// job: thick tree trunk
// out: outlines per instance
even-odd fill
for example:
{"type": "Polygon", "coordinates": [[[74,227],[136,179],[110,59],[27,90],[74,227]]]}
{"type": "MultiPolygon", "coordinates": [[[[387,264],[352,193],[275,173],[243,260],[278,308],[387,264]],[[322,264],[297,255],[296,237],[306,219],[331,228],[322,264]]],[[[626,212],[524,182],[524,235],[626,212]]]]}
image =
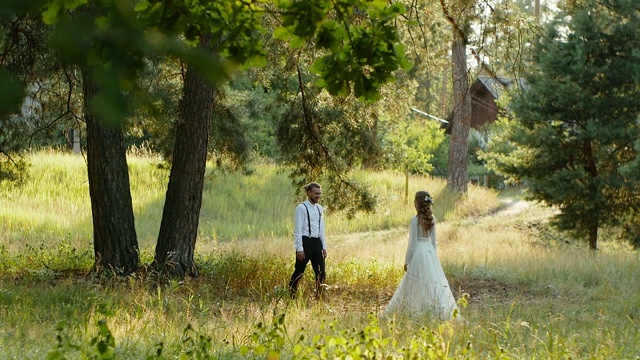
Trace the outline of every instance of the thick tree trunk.
{"type": "Polygon", "coordinates": [[[452,46],[452,68],[453,90],[453,114],[451,136],[448,161],[447,182],[447,187],[456,192],[463,194],[467,193],[468,176],[467,169],[468,135],[469,136],[471,113],[471,100],[468,82],[466,50],[466,44],[459,31],[454,31],[452,46]]]}
{"type": "MultiPolygon", "coordinates": [[[[173,159],[158,240],[155,253],[154,265],[163,274],[170,277],[198,276],[198,272],[195,264],[194,255],[201,205],[212,113],[212,105],[215,97],[213,86],[191,68],[188,68],[185,76],[180,116],[176,129],[176,135],[173,159]]],[[[208,40],[204,39],[200,44],[203,48],[208,46],[208,40]]]]}
{"type": "Polygon", "coordinates": [[[91,102],[100,92],[99,85],[94,82],[91,75],[88,71],[83,71],[83,91],[85,115],[87,131],[87,158],[89,187],[91,202],[94,236],[95,271],[112,271],[119,275],[128,275],[138,270],[139,254],[138,243],[135,228],[129,176],[121,126],[106,124],[100,121],[91,109],[91,102]]]}
{"type": "Polygon", "coordinates": [[[444,70],[443,73],[441,97],[440,111],[439,116],[444,119],[448,116],[447,107],[447,102],[449,93],[448,92],[448,75],[449,75],[447,70],[444,70]]]}

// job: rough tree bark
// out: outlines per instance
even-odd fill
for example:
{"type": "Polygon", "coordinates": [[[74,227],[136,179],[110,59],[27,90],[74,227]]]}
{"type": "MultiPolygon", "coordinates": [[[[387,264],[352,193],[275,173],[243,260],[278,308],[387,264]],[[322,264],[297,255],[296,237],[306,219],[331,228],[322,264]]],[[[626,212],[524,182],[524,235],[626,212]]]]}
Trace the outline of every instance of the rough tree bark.
{"type": "MultiPolygon", "coordinates": [[[[201,206],[212,112],[212,105],[215,99],[214,86],[207,81],[190,66],[185,76],[179,121],[176,127],[176,136],[172,164],[159,235],[155,253],[154,265],[164,276],[173,277],[197,276],[198,272],[194,259],[194,254],[201,206]]],[[[210,37],[203,37],[199,45],[204,48],[209,48],[210,37]]]]}
{"type": "Polygon", "coordinates": [[[93,80],[90,71],[83,70],[83,92],[85,115],[87,131],[87,157],[89,189],[90,193],[94,236],[95,270],[99,272],[104,271],[112,271],[119,275],[128,275],[138,270],[139,254],[138,242],[136,235],[128,169],[121,125],[111,125],[103,123],[92,110],[91,103],[100,92],[100,86],[93,80]]]}
{"type": "Polygon", "coordinates": [[[467,154],[468,152],[468,139],[470,127],[471,111],[471,99],[469,89],[466,50],[466,40],[456,26],[454,28],[452,47],[452,69],[453,91],[453,118],[448,161],[447,182],[447,187],[452,190],[462,194],[466,194],[468,189],[467,154]]]}

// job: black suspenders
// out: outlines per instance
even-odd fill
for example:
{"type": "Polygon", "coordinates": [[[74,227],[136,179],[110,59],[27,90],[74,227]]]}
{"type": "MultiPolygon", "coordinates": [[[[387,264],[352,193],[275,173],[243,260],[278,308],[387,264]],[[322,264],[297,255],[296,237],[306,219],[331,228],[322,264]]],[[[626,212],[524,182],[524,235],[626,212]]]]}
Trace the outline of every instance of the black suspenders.
{"type": "MultiPolygon", "coordinates": [[[[302,203],[305,207],[307,213],[308,219],[308,225],[309,233],[309,237],[312,237],[310,225],[310,216],[308,208],[305,203],[302,203]]],[[[318,207],[319,219],[319,229],[318,238],[320,238],[320,232],[321,214],[320,210],[318,207]]]]}

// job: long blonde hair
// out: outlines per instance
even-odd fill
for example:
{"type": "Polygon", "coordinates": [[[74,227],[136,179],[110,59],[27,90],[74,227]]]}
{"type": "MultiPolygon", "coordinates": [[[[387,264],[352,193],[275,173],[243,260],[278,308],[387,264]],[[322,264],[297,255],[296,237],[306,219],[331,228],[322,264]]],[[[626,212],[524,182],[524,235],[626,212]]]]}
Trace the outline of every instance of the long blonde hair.
{"type": "Polygon", "coordinates": [[[418,223],[421,227],[425,235],[434,227],[435,220],[432,208],[433,204],[433,200],[430,195],[427,191],[418,191],[415,195],[415,199],[414,199],[417,212],[418,223]]]}

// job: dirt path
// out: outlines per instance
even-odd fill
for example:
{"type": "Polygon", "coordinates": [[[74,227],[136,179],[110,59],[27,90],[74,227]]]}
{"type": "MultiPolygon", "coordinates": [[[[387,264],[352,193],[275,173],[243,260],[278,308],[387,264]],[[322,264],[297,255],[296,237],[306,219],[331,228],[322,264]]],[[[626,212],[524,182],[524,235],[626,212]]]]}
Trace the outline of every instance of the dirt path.
{"type": "Polygon", "coordinates": [[[533,203],[528,201],[517,199],[505,199],[500,201],[506,206],[492,215],[493,216],[500,217],[516,215],[524,211],[534,205],[533,203]]]}

